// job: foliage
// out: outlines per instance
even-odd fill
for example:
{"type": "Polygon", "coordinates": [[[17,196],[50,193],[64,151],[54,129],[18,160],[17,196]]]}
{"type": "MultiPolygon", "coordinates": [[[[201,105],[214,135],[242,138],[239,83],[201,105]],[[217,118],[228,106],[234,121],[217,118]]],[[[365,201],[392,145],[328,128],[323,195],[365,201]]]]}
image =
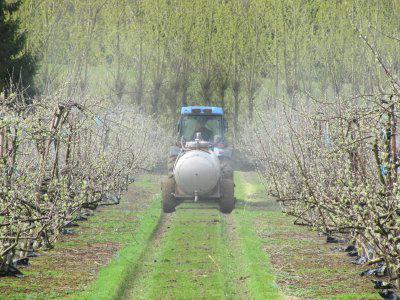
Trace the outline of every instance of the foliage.
{"type": "Polygon", "coordinates": [[[348,95],[373,92],[383,83],[384,75],[351,26],[351,22],[369,34],[372,42],[384,55],[390,68],[398,73],[399,43],[390,43],[397,35],[399,1],[306,1],[278,0],[214,1],[206,0],[192,1],[160,0],[138,1],[109,1],[91,0],[82,2],[72,1],[57,2],[28,0],[24,2],[19,13],[23,30],[27,32],[27,49],[40,58],[41,64],[36,81],[38,86],[42,88],[57,86],[67,78],[85,91],[99,90],[117,103],[129,103],[158,116],[167,116],[165,122],[173,124],[180,105],[208,103],[225,107],[237,132],[241,120],[251,119],[255,108],[264,109],[277,105],[277,98],[294,105],[305,93],[317,96],[348,95]]]}

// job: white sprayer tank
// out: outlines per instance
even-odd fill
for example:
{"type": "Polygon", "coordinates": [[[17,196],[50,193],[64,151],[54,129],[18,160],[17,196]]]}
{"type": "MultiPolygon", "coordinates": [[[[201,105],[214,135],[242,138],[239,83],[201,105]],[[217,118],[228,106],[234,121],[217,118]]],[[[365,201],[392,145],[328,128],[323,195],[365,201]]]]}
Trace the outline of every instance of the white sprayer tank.
{"type": "Polygon", "coordinates": [[[174,175],[176,183],[183,192],[188,195],[194,195],[196,191],[199,196],[205,196],[217,186],[220,176],[220,165],[218,157],[212,152],[208,152],[200,150],[190,150],[180,157],[176,163],[174,170],[174,175]]]}

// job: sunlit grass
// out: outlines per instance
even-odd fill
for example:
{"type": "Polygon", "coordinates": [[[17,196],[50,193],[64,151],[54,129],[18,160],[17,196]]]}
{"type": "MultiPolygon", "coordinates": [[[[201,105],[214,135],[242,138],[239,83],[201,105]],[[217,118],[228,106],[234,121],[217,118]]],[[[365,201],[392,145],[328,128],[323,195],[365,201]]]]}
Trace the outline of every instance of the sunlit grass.
{"type": "Polygon", "coordinates": [[[148,257],[144,262],[146,271],[138,274],[138,280],[131,293],[131,297],[137,299],[158,299],[162,298],[175,299],[195,299],[200,297],[204,299],[232,297],[233,286],[225,267],[227,261],[232,264],[232,257],[227,257],[227,245],[223,235],[223,219],[216,209],[209,209],[207,204],[187,204],[182,205],[175,214],[167,232],[155,254],[148,257]]]}
{"type": "Polygon", "coordinates": [[[97,279],[86,292],[81,295],[74,296],[73,299],[116,299],[122,296],[126,285],[136,268],[140,262],[140,258],[142,257],[150,239],[156,228],[160,218],[161,211],[160,198],[156,197],[146,212],[139,218],[139,222],[137,225],[137,230],[129,235],[129,243],[124,248],[120,250],[109,264],[101,270],[97,279]]]}

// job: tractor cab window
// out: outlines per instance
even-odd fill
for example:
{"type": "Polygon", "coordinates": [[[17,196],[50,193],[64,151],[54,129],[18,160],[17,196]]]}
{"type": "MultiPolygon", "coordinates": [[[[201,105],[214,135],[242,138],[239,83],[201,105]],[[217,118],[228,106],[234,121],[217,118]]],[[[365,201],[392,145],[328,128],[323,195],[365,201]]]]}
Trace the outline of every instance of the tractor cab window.
{"type": "Polygon", "coordinates": [[[210,141],[208,142],[213,142],[216,136],[222,137],[223,130],[222,129],[222,116],[192,115],[182,116],[181,127],[181,136],[187,141],[194,140],[196,133],[199,132],[201,133],[203,140],[210,141]]]}

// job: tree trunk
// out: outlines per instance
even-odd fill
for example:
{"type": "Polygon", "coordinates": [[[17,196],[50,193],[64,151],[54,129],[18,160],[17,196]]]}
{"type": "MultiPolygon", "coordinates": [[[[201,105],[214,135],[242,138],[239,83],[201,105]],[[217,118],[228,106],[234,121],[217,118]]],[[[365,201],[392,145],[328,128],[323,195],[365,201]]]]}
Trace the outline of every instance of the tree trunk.
{"type": "Polygon", "coordinates": [[[160,79],[158,79],[154,82],[153,93],[153,94],[152,112],[156,117],[159,111],[158,108],[160,100],[160,92],[162,84],[162,80],[160,79]]]}
{"type": "Polygon", "coordinates": [[[188,85],[185,81],[182,87],[182,106],[186,106],[188,105],[187,101],[187,97],[188,85]]]}
{"type": "Polygon", "coordinates": [[[140,110],[142,108],[143,98],[144,83],[143,82],[143,42],[142,37],[140,38],[139,51],[138,71],[138,76],[136,86],[136,94],[135,92],[136,99],[134,99],[133,103],[137,103],[136,104],[140,110]]]}
{"type": "Polygon", "coordinates": [[[233,128],[234,126],[234,135],[237,136],[238,130],[238,120],[239,116],[240,100],[240,83],[239,81],[235,81],[233,84],[234,105],[233,128]]]}
{"type": "Polygon", "coordinates": [[[210,106],[211,104],[211,98],[212,94],[211,85],[211,79],[207,77],[201,82],[202,96],[205,102],[205,105],[210,106]]]}
{"type": "Polygon", "coordinates": [[[225,109],[225,96],[227,88],[227,86],[225,83],[222,87],[221,85],[219,92],[220,104],[223,109],[225,109]]]}
{"type": "Polygon", "coordinates": [[[252,121],[254,117],[254,93],[251,91],[248,95],[248,108],[249,120],[252,121]]]}

